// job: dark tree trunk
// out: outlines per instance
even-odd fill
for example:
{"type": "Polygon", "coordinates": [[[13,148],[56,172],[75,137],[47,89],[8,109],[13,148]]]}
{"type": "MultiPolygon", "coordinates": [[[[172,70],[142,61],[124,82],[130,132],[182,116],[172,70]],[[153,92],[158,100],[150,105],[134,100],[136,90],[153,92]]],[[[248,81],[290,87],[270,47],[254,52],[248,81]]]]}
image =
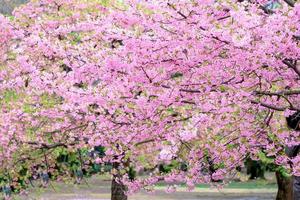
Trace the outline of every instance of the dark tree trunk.
{"type": "Polygon", "coordinates": [[[261,179],[265,179],[264,172],[265,174],[265,167],[261,161],[257,161],[249,159],[248,159],[246,163],[247,167],[247,174],[250,174],[250,178],[248,179],[255,179],[259,178],[261,179]]]}
{"type": "MultiPolygon", "coordinates": [[[[111,188],[111,200],[127,200],[128,198],[126,194],[127,188],[125,185],[121,183],[116,180],[121,176],[118,174],[114,175],[113,176],[111,188]]],[[[116,169],[118,168],[118,164],[113,164],[113,168],[116,169]]]]}
{"type": "Polygon", "coordinates": [[[120,183],[116,181],[116,177],[115,175],[112,181],[111,192],[111,200],[126,200],[128,199],[126,194],[125,193],[127,190],[126,186],[121,183],[120,183]]]}
{"type": "Polygon", "coordinates": [[[291,177],[284,177],[280,172],[276,171],[276,177],[277,181],[278,189],[276,200],[293,200],[293,178],[291,177]]]}

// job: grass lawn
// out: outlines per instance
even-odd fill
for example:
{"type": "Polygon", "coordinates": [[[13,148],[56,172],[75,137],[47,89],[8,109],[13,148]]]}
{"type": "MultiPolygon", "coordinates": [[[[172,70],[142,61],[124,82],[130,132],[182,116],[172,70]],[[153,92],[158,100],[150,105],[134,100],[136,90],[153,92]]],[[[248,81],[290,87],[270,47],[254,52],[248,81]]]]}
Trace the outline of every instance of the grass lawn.
{"type": "MultiPolygon", "coordinates": [[[[275,197],[277,190],[277,186],[275,182],[268,179],[266,180],[257,180],[241,182],[231,182],[222,189],[217,189],[208,184],[200,184],[191,192],[187,192],[187,189],[184,184],[178,185],[176,193],[168,194],[164,192],[167,188],[167,184],[163,183],[156,184],[155,193],[149,194],[145,192],[141,192],[130,197],[129,200],[140,200],[151,199],[155,200],[192,199],[203,200],[218,199],[238,199],[241,197],[242,200],[247,199],[271,200],[275,197]]],[[[36,187],[32,187],[28,189],[28,195],[15,195],[14,200],[59,200],[64,199],[69,200],[73,199],[82,200],[86,199],[99,200],[110,200],[110,176],[97,176],[92,177],[79,185],[75,185],[71,183],[55,182],[51,182],[50,186],[46,188],[41,188],[37,187],[38,183],[34,183],[36,187]]]]}

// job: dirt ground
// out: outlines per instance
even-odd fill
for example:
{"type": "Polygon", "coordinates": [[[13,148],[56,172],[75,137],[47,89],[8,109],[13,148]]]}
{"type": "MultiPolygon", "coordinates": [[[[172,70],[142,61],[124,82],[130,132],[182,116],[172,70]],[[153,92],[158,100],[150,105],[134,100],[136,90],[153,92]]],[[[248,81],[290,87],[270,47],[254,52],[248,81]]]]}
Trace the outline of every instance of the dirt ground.
{"type": "MultiPolygon", "coordinates": [[[[207,188],[197,188],[192,192],[187,192],[185,188],[183,187],[178,188],[177,192],[169,194],[164,191],[166,187],[158,187],[156,191],[150,194],[145,192],[141,192],[135,195],[129,197],[129,200],[274,200],[276,195],[276,188],[263,188],[241,189],[237,189],[229,188],[220,190],[207,188]]],[[[48,188],[43,189],[35,187],[29,190],[27,195],[20,195],[13,198],[16,200],[110,200],[110,180],[104,180],[98,177],[94,177],[85,181],[89,184],[73,185],[74,184],[56,183],[51,184],[48,188]]]]}

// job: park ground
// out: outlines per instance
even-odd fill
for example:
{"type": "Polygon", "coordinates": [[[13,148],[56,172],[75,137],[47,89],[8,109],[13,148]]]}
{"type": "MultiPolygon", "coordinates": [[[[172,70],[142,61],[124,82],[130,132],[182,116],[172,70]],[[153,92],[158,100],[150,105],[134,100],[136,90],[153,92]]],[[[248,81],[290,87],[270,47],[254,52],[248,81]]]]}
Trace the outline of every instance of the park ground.
{"type": "MultiPolygon", "coordinates": [[[[188,192],[184,186],[179,186],[176,193],[165,193],[166,188],[163,184],[156,187],[156,191],[152,193],[141,192],[129,197],[129,200],[272,200],[276,198],[277,186],[273,179],[266,179],[268,180],[263,180],[239,182],[233,182],[221,190],[211,188],[207,185],[200,185],[192,192],[188,192]]],[[[87,179],[80,185],[69,184],[56,182],[51,184],[48,188],[38,188],[36,187],[28,189],[27,194],[19,195],[14,197],[15,200],[110,200],[110,180],[106,177],[95,176],[89,179],[87,179]]]]}

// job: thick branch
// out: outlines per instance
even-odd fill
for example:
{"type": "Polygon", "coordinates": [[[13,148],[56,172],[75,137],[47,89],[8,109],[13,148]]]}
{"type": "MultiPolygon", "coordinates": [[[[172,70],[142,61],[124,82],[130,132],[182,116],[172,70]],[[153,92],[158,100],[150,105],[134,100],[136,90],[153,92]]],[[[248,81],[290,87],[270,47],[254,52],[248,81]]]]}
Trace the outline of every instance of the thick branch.
{"type": "Polygon", "coordinates": [[[32,145],[39,146],[40,148],[47,149],[51,149],[59,147],[63,147],[67,148],[68,146],[72,146],[76,144],[77,143],[69,143],[71,144],[61,143],[49,144],[43,143],[33,142],[29,141],[31,142],[26,142],[27,144],[32,145]]]}
{"type": "Polygon", "coordinates": [[[292,61],[288,59],[284,59],[282,62],[290,68],[294,70],[298,75],[300,78],[300,71],[297,67],[297,63],[292,61]]]}
{"type": "Polygon", "coordinates": [[[273,105],[268,104],[257,101],[251,101],[251,103],[260,105],[261,106],[268,108],[272,110],[280,111],[284,111],[288,108],[286,107],[277,107],[273,105]]]}
{"type": "Polygon", "coordinates": [[[135,146],[140,146],[140,145],[152,142],[156,141],[153,139],[149,139],[147,140],[146,140],[136,143],[135,146]]]}
{"type": "Polygon", "coordinates": [[[191,93],[201,93],[201,91],[200,90],[186,89],[181,89],[178,91],[182,92],[191,93]]]}
{"type": "Polygon", "coordinates": [[[275,96],[283,96],[296,95],[300,94],[300,90],[284,90],[282,91],[275,92],[263,91],[255,91],[254,94],[259,95],[275,96]]]}
{"type": "Polygon", "coordinates": [[[294,7],[295,3],[295,1],[293,0],[284,0],[284,2],[286,2],[289,6],[294,7]]]}
{"type": "Polygon", "coordinates": [[[280,111],[284,111],[288,109],[291,110],[300,111],[300,108],[296,108],[292,106],[286,107],[280,107],[272,105],[257,101],[252,100],[251,103],[256,104],[257,104],[266,108],[268,108],[272,110],[280,111]]]}
{"type": "Polygon", "coordinates": [[[300,40],[300,35],[295,35],[292,37],[296,40],[300,40]]]}

